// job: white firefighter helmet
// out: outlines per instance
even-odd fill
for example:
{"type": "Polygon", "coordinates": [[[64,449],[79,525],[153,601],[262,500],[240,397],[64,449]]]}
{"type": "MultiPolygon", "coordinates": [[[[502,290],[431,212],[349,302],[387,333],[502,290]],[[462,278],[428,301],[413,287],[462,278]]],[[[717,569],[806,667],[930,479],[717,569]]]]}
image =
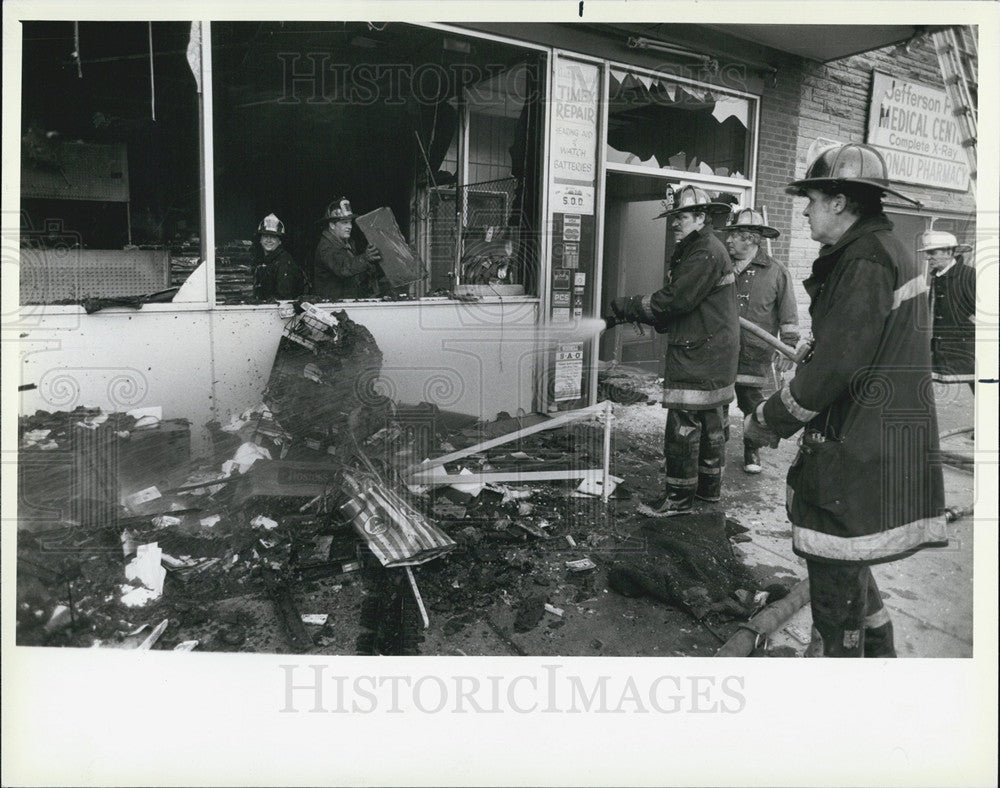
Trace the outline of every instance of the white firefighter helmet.
{"type": "Polygon", "coordinates": [[[284,225],[275,214],[271,213],[264,218],[260,223],[257,230],[257,234],[261,236],[272,236],[280,238],[284,237],[285,233],[285,229],[284,225]]]}

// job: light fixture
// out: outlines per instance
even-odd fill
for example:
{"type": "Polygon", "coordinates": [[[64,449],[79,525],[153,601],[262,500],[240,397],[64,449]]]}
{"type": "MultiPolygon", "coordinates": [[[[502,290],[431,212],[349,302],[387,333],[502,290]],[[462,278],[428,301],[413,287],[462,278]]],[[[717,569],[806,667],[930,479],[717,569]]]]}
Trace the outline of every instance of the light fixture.
{"type": "Polygon", "coordinates": [[[627,46],[631,49],[640,49],[660,52],[680,57],[684,57],[700,61],[709,73],[717,73],[719,69],[719,62],[710,56],[688,49],[661,41],[642,37],[634,37],[630,36],[627,40],[627,46]]]}

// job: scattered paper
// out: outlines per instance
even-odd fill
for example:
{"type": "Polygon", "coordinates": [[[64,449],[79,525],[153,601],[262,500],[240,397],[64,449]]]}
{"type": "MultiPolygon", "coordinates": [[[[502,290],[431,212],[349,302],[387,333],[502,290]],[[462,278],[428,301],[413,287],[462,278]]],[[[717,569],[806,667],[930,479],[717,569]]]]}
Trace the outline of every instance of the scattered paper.
{"type": "Polygon", "coordinates": [[[153,598],[158,597],[162,592],[163,584],[166,574],[166,570],[161,564],[162,551],[156,542],[137,546],[135,558],[125,567],[125,574],[127,579],[140,581],[145,588],[153,592],[153,598]]]}
{"type": "Polygon", "coordinates": [[[328,614],[301,614],[301,619],[304,624],[316,625],[321,626],[326,624],[329,618],[328,614]]]}
{"type": "Polygon", "coordinates": [[[130,509],[140,506],[145,503],[162,497],[160,492],[156,486],[151,486],[127,496],[124,500],[125,505],[130,509]]]}
{"type": "Polygon", "coordinates": [[[200,642],[197,640],[188,640],[180,643],[175,646],[173,650],[175,651],[188,652],[192,651],[200,642]]]}
{"type": "Polygon", "coordinates": [[[78,426],[93,430],[97,429],[108,420],[108,415],[104,413],[88,417],[84,420],[75,424],[78,426]]]}
{"type": "Polygon", "coordinates": [[[544,606],[545,611],[546,611],[561,618],[564,614],[564,610],[560,608],[554,606],[546,602],[544,606]]]}
{"type": "MultiPolygon", "coordinates": [[[[589,495],[601,495],[603,491],[603,480],[601,476],[597,475],[592,475],[584,478],[578,487],[577,492],[583,493],[589,495]]],[[[623,481],[623,479],[615,476],[609,476],[609,483],[607,493],[609,496],[613,493],[617,485],[623,481]]]]}
{"type": "Polygon", "coordinates": [[[242,444],[237,450],[232,459],[225,462],[222,466],[223,473],[228,477],[235,470],[243,475],[258,459],[272,459],[270,452],[266,449],[254,443],[248,442],[242,444]]]}
{"type": "MultiPolygon", "coordinates": [[[[461,483],[449,485],[454,489],[460,492],[468,494],[475,498],[481,493],[485,485],[481,483],[468,483],[470,484],[461,483]]],[[[467,468],[462,468],[458,475],[461,476],[474,476],[473,472],[467,468]]]]}
{"type": "Polygon", "coordinates": [[[162,420],[162,406],[148,406],[130,410],[126,412],[126,415],[136,419],[137,420],[151,416],[158,420],[162,420]]]}
{"type": "Polygon", "coordinates": [[[122,594],[121,601],[126,607],[139,607],[143,606],[150,601],[160,597],[157,593],[144,587],[136,587],[125,584],[121,585],[122,594]]]}
{"type": "Polygon", "coordinates": [[[257,528],[263,528],[267,530],[272,530],[278,526],[278,523],[274,520],[263,515],[259,515],[251,521],[250,526],[257,528]]]}
{"type": "Polygon", "coordinates": [[[220,515],[214,514],[199,520],[200,525],[207,528],[214,527],[221,519],[220,515]]]}
{"type": "Polygon", "coordinates": [[[181,521],[181,518],[169,515],[160,515],[153,518],[152,520],[154,527],[159,528],[171,527],[180,525],[181,521]]]}

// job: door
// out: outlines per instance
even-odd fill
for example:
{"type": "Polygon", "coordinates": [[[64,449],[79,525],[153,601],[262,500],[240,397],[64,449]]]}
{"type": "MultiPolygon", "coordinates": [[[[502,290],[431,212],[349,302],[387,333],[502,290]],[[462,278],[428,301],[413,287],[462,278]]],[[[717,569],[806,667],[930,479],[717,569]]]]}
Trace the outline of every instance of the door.
{"type": "MultiPolygon", "coordinates": [[[[616,297],[652,293],[663,287],[668,262],[674,248],[673,234],[667,219],[657,218],[665,210],[664,199],[668,187],[678,188],[678,179],[608,171],[606,185],[601,314],[609,314],[611,300],[616,297]]],[[[642,335],[633,326],[622,326],[601,335],[600,361],[617,361],[661,375],[666,348],[665,336],[644,325],[642,335]]],[[[730,194],[737,205],[747,197],[743,189],[728,187],[720,191],[730,194]]],[[[713,197],[720,189],[716,186],[705,186],[713,197]]],[[[722,216],[716,219],[720,228],[726,219],[722,216]]]]}

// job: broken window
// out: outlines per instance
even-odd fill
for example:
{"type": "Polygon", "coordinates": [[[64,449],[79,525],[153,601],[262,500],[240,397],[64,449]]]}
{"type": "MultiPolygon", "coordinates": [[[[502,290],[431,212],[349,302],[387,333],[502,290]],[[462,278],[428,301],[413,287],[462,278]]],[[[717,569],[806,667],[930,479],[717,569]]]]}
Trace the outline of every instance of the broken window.
{"type": "MultiPolygon", "coordinates": [[[[542,57],[519,47],[410,25],[355,23],[217,23],[212,24],[213,46],[216,255],[217,296],[220,303],[257,302],[252,291],[257,252],[256,229],[263,218],[273,212],[285,226],[284,244],[307,278],[314,280],[315,249],[325,226],[324,210],[331,201],[347,198],[355,215],[389,207],[400,231],[425,268],[413,282],[386,282],[376,275],[359,288],[358,296],[401,298],[454,294],[461,284],[534,286],[537,252],[542,57]]],[[[359,254],[370,240],[356,226],[350,241],[359,254]]]]}
{"type": "Polygon", "coordinates": [[[539,141],[541,102],[540,60],[528,57],[465,89],[461,97],[452,102],[467,140],[467,159],[460,162],[458,150],[464,135],[457,134],[443,161],[446,184],[451,173],[462,171],[461,186],[436,184],[427,194],[428,218],[425,234],[430,244],[430,292],[452,290],[488,294],[534,294],[537,277],[537,240],[539,141]]]}
{"type": "Polygon", "coordinates": [[[746,180],[750,171],[752,132],[755,106],[750,99],[725,93],[711,87],[672,81],[667,78],[623,71],[613,68],[610,73],[608,129],[606,154],[608,162],[697,173],[704,175],[746,180]]]}
{"type": "Polygon", "coordinates": [[[184,22],[92,22],[48,21],[23,23],[21,114],[20,298],[23,304],[87,303],[88,299],[169,299],[197,265],[200,253],[200,193],[197,89],[187,57],[192,25],[184,22]]]}

